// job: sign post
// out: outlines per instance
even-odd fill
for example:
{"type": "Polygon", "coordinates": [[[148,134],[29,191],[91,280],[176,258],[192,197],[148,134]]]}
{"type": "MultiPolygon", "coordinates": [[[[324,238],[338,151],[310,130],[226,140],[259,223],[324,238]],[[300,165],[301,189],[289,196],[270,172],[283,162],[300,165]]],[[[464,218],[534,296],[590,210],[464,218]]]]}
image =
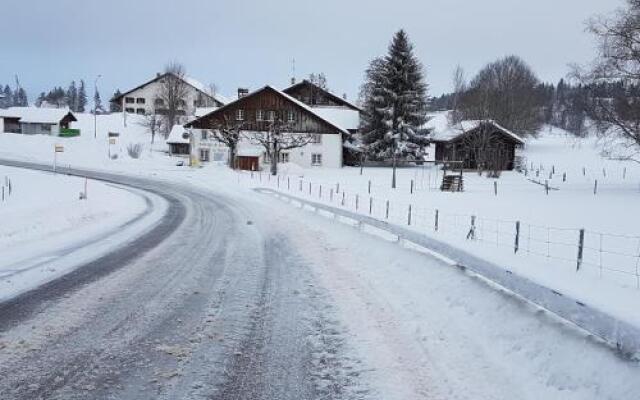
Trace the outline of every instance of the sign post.
{"type": "Polygon", "coordinates": [[[119,136],[119,133],[115,132],[108,132],[108,158],[111,159],[111,145],[115,145],[116,144],[116,140],[119,136]]]}
{"type": "Polygon", "coordinates": [[[64,146],[62,145],[56,144],[54,147],[54,153],[53,172],[56,173],[57,171],[57,153],[60,153],[64,152],[64,146]]]}

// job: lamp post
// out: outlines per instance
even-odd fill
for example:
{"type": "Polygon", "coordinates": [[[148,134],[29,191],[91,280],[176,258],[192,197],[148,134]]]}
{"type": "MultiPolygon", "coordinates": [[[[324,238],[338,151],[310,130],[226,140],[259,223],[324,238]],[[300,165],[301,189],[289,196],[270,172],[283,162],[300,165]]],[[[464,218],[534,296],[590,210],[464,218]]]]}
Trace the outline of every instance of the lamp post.
{"type": "Polygon", "coordinates": [[[97,138],[97,106],[95,100],[97,92],[97,84],[98,80],[103,76],[99,74],[94,81],[94,139],[97,138]]]}

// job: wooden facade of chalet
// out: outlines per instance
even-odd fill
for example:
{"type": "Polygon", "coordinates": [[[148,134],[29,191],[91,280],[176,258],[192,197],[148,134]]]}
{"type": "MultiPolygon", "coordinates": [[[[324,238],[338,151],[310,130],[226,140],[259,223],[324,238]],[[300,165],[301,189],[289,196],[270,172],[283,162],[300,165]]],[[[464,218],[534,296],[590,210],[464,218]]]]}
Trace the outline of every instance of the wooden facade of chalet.
{"type": "Polygon", "coordinates": [[[321,118],[312,112],[304,104],[299,104],[296,100],[269,86],[265,87],[249,94],[210,113],[193,121],[186,126],[198,129],[214,129],[226,120],[232,123],[240,124],[243,131],[258,132],[267,132],[275,119],[286,122],[288,131],[303,134],[342,134],[342,129],[321,118]]]}
{"type": "Polygon", "coordinates": [[[461,161],[465,169],[477,169],[480,163],[484,163],[484,169],[509,170],[514,170],[516,155],[516,149],[524,146],[524,141],[509,131],[491,122],[482,122],[472,129],[463,132],[451,138],[445,139],[434,139],[435,147],[435,158],[436,162],[461,161]]]}
{"type": "Polygon", "coordinates": [[[304,80],[283,90],[283,92],[312,107],[321,106],[344,107],[352,109],[352,110],[361,111],[361,109],[343,98],[339,97],[307,80],[304,80]]]}

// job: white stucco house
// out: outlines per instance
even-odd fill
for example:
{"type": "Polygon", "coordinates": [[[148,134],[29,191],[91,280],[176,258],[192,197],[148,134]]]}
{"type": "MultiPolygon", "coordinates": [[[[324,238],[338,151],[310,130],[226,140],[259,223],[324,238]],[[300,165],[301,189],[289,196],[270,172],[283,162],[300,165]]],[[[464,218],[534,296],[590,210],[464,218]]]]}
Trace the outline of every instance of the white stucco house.
{"type": "Polygon", "coordinates": [[[68,109],[41,108],[35,107],[11,107],[6,109],[0,109],[0,132],[5,133],[34,134],[39,134],[55,136],[78,136],[80,133],[79,129],[70,129],[70,123],[77,120],[73,113],[68,109]]]}
{"type": "Polygon", "coordinates": [[[163,82],[170,75],[183,80],[185,85],[186,95],[182,101],[181,110],[181,114],[185,116],[183,123],[195,115],[196,109],[203,107],[215,108],[224,105],[228,100],[197,80],[190,77],[178,77],[177,75],[169,73],[163,74],[159,74],[154,78],[118,96],[111,99],[111,103],[116,103],[121,109],[126,120],[126,114],[134,114],[149,115],[154,113],[161,114],[165,111],[167,106],[162,98],[161,93],[163,82]]]}

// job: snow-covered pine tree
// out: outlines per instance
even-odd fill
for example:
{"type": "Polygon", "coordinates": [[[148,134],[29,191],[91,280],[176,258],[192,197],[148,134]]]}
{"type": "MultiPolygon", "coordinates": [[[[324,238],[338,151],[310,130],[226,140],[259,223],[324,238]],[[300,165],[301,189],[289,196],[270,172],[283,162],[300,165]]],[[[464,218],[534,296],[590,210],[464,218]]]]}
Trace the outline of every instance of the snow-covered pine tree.
{"type": "Polygon", "coordinates": [[[365,144],[371,156],[378,159],[389,158],[398,158],[418,158],[421,154],[421,150],[428,140],[427,136],[429,132],[422,128],[427,119],[427,85],[424,81],[421,64],[413,53],[413,47],[403,29],[395,34],[389,47],[389,51],[385,59],[374,59],[367,71],[367,82],[364,86],[365,96],[364,107],[368,114],[364,119],[363,130],[365,144]]]}
{"type": "Polygon", "coordinates": [[[20,87],[14,92],[14,96],[13,105],[19,107],[27,107],[28,105],[28,100],[26,92],[23,87],[20,87]]]}
{"type": "Polygon", "coordinates": [[[76,112],[77,111],[78,99],[78,93],[75,81],[72,81],[66,93],[66,102],[68,106],[71,110],[72,111],[76,112]]]}
{"type": "MultiPolygon", "coordinates": [[[[109,105],[109,111],[113,113],[122,111],[121,108],[120,104],[116,103],[118,102],[111,101],[109,105]]],[[[122,93],[121,92],[118,88],[114,93],[112,99],[114,99],[120,97],[122,93]]]]}
{"type": "Polygon", "coordinates": [[[12,104],[13,98],[13,94],[11,89],[9,85],[5,85],[3,90],[2,92],[3,96],[0,100],[0,108],[7,108],[11,106],[12,104]]]}
{"type": "Polygon", "coordinates": [[[104,112],[101,99],[99,92],[96,87],[96,89],[94,97],[94,111],[95,113],[104,112]]]}
{"type": "Polygon", "coordinates": [[[87,103],[87,97],[84,80],[80,80],[80,86],[78,92],[77,103],[77,107],[75,111],[80,113],[85,112],[85,110],[87,103]]]}

